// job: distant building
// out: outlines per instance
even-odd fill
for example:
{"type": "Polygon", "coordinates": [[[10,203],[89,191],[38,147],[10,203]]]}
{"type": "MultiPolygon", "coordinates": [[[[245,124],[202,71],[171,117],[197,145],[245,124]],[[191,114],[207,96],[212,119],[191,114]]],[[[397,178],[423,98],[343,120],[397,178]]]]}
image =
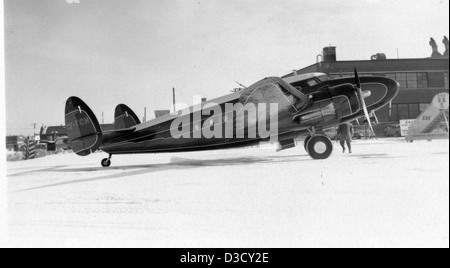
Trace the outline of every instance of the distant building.
{"type": "MultiPolygon", "coordinates": [[[[68,135],[66,127],[63,125],[59,125],[61,126],[50,126],[46,127],[42,126],[40,130],[39,137],[41,142],[48,142],[53,143],[53,141],[56,145],[56,148],[61,148],[65,149],[67,148],[69,143],[68,139],[68,135]]],[[[100,124],[100,128],[101,127],[103,131],[114,130],[114,124],[100,124]]]]}
{"type": "Polygon", "coordinates": [[[15,151],[19,151],[20,147],[24,145],[25,139],[26,139],[25,136],[19,135],[21,136],[6,136],[6,149],[15,151]]]}
{"type": "Polygon", "coordinates": [[[65,126],[61,125],[62,126],[50,126],[46,127],[42,126],[40,130],[39,137],[40,135],[40,140],[45,141],[55,141],[58,139],[67,139],[67,131],[65,126]]]}
{"type": "MultiPolygon", "coordinates": [[[[449,57],[444,56],[433,58],[393,59],[387,59],[385,54],[379,53],[371,57],[372,60],[342,61],[337,61],[335,47],[329,47],[324,49],[322,60],[312,65],[296,71],[297,74],[302,74],[316,72],[326,73],[335,78],[344,77],[354,77],[354,68],[356,67],[360,76],[384,76],[394,79],[400,83],[400,90],[398,95],[393,102],[391,112],[387,106],[375,112],[380,122],[398,122],[403,119],[414,119],[418,117],[420,113],[426,109],[436,94],[443,92],[449,92],[449,57]]],[[[282,77],[284,78],[295,75],[291,73],[282,77]]]]}

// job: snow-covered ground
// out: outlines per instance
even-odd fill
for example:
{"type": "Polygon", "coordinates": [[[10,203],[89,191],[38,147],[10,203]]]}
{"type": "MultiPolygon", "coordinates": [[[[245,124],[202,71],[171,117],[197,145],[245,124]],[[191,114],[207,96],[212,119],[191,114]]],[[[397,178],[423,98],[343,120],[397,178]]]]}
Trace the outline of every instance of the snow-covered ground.
{"type": "Polygon", "coordinates": [[[100,161],[106,154],[96,153],[84,158],[72,154],[58,155],[27,161],[7,162],[9,246],[81,246],[210,247],[449,247],[449,140],[407,143],[399,139],[359,141],[354,142],[354,155],[342,154],[337,144],[331,157],[326,160],[311,160],[301,146],[278,153],[268,147],[190,153],[113,156],[111,168],[101,168],[100,161]]]}

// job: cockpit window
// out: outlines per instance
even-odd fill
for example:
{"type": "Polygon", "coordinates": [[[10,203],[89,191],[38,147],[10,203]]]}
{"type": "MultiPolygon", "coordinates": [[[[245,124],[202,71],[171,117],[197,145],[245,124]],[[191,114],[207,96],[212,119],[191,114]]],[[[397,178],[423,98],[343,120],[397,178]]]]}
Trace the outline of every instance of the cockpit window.
{"type": "Polygon", "coordinates": [[[320,76],[319,76],[312,78],[308,80],[306,80],[306,83],[311,87],[326,81],[334,79],[331,76],[327,75],[322,75],[320,76]]]}
{"type": "Polygon", "coordinates": [[[317,85],[318,83],[314,78],[312,79],[307,81],[307,84],[312,87],[313,86],[317,85]]]}
{"type": "Polygon", "coordinates": [[[270,85],[273,85],[274,87],[278,87],[281,91],[287,98],[291,104],[294,104],[298,102],[300,100],[296,97],[284,87],[281,85],[277,85],[279,86],[272,84],[270,85]]]}
{"type": "Polygon", "coordinates": [[[317,80],[318,79],[322,82],[328,81],[329,80],[333,80],[333,78],[331,76],[327,75],[320,75],[322,76],[317,76],[317,80]]]}

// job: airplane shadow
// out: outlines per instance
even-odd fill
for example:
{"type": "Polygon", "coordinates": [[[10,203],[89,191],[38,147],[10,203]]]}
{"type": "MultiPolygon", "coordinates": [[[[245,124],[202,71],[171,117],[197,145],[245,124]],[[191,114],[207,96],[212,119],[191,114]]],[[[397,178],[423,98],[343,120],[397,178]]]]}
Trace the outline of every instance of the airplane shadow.
{"type": "MultiPolygon", "coordinates": [[[[35,172],[55,172],[68,173],[100,171],[115,170],[121,170],[125,171],[115,174],[109,174],[90,178],[73,180],[34,187],[13,191],[13,193],[25,192],[35,190],[88,182],[113,179],[145,174],[149,174],[155,172],[169,170],[178,170],[212,166],[230,166],[245,165],[257,163],[282,162],[286,162],[311,161],[308,159],[286,159],[288,157],[282,157],[285,159],[278,160],[274,160],[275,157],[270,156],[266,158],[254,157],[225,158],[223,159],[191,159],[172,157],[169,163],[159,164],[147,164],[119,166],[106,168],[100,167],[70,168],[64,168],[65,166],[54,166],[56,167],[21,173],[20,174],[27,174],[35,172]]],[[[13,175],[18,176],[19,174],[15,174],[13,175]]]]}
{"type": "Polygon", "coordinates": [[[448,152],[437,152],[432,154],[439,155],[447,155],[450,153],[448,152]]]}
{"type": "Polygon", "coordinates": [[[401,156],[392,156],[388,154],[380,153],[382,154],[352,154],[348,156],[351,157],[363,159],[388,159],[401,158],[405,158],[401,156]]]}
{"type": "MultiPolygon", "coordinates": [[[[68,165],[62,165],[58,166],[49,166],[45,168],[41,169],[28,171],[16,173],[14,174],[8,174],[7,177],[11,177],[20,176],[22,175],[35,173],[49,171],[55,171],[56,169],[65,167],[68,165]]],[[[29,169],[31,168],[26,168],[29,169]]],[[[23,169],[25,169],[24,167],[23,169]]]]}

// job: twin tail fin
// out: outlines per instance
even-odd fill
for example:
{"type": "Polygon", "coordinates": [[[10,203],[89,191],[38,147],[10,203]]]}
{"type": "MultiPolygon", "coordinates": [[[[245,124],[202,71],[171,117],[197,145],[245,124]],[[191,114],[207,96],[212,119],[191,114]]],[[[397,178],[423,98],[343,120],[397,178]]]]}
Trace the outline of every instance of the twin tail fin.
{"type": "Polygon", "coordinates": [[[81,156],[86,156],[97,150],[102,143],[103,139],[103,134],[99,122],[90,108],[82,100],[77,97],[71,97],[66,101],[65,112],[65,124],[68,134],[69,145],[75,153],[81,156]]]}
{"type": "Polygon", "coordinates": [[[136,115],[129,107],[124,104],[120,104],[115,108],[114,125],[115,129],[126,129],[132,127],[141,123],[139,119],[136,115]]]}

